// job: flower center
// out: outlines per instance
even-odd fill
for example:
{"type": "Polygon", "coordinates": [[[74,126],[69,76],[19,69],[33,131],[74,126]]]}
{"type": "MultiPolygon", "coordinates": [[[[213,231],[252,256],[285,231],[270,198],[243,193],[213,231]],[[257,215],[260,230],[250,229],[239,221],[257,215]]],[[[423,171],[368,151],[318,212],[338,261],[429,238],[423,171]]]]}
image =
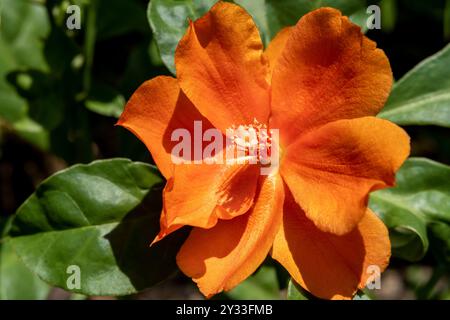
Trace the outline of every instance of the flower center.
{"type": "Polygon", "coordinates": [[[230,129],[227,130],[227,136],[235,147],[236,157],[238,158],[246,158],[255,163],[259,163],[262,165],[270,165],[272,152],[272,131],[268,129],[266,124],[261,124],[255,118],[253,123],[248,125],[241,125],[237,126],[233,125],[230,129]]]}

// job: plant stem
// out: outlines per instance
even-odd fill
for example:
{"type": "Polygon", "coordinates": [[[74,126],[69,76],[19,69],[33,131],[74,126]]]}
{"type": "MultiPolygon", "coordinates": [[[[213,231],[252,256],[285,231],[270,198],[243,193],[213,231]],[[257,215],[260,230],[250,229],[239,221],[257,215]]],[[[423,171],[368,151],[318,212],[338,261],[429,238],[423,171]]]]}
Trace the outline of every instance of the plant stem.
{"type": "Polygon", "coordinates": [[[98,4],[97,0],[91,0],[87,8],[87,17],[85,39],[85,65],[83,77],[83,86],[85,97],[89,94],[91,87],[91,80],[92,67],[95,49],[96,33],[96,24],[97,4],[98,4]]]}

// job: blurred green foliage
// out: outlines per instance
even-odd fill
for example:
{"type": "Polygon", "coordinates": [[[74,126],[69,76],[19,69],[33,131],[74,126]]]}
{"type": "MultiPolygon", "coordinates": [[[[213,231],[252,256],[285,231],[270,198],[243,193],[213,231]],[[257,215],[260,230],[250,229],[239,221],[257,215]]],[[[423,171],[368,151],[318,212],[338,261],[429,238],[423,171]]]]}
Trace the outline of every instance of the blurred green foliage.
{"type": "MultiPolygon", "coordinates": [[[[186,230],[156,247],[148,248],[148,243],[158,230],[162,179],[153,167],[136,161],[151,162],[148,151],[133,135],[114,125],[128,98],[141,83],[157,75],[174,73],[174,50],[190,19],[197,19],[216,2],[209,0],[134,0],[0,0],[0,231],[0,299],[26,298],[43,300],[51,289],[39,277],[51,285],[66,288],[66,264],[79,264],[89,275],[78,292],[88,295],[127,295],[152,286],[175,272],[174,256],[186,230]],[[68,6],[73,4],[81,7],[81,30],[69,30],[66,25],[68,6]],[[96,159],[110,159],[84,165],[96,159]]],[[[450,298],[449,278],[450,262],[450,131],[450,46],[450,0],[393,0],[235,0],[253,15],[266,45],[282,27],[294,24],[304,14],[321,6],[332,6],[340,9],[362,28],[388,54],[397,83],[381,116],[404,126],[412,138],[413,156],[398,173],[396,188],[374,192],[369,204],[389,228],[394,258],[390,268],[403,272],[404,282],[416,298],[450,298]],[[382,30],[366,30],[367,6],[371,4],[379,4],[382,11],[382,30]],[[431,275],[423,277],[424,270],[429,270],[431,275]]],[[[313,297],[290,280],[285,272],[268,260],[255,274],[223,297],[234,299],[308,299],[313,297]]],[[[360,293],[354,298],[363,299],[373,298],[371,292],[360,293]]]]}

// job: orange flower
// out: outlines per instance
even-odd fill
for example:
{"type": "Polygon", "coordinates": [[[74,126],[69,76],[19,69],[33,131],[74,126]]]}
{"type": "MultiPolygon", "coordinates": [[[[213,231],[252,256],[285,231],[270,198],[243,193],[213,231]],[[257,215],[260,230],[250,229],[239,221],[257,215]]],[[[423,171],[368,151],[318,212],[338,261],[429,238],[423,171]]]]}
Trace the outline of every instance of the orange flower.
{"type": "Polygon", "coordinates": [[[392,75],[388,59],[376,44],[361,34],[360,29],[335,9],[323,8],[307,14],[293,27],[282,30],[264,51],[258,30],[249,14],[237,5],[219,2],[204,16],[192,23],[177,47],[175,58],[177,78],[159,76],[146,82],[133,94],[118,123],[130,130],[145,143],[167,182],[163,195],[164,207],[161,217],[161,231],[155,241],[186,225],[194,227],[176,258],[181,270],[195,281],[204,295],[209,297],[224,290],[230,290],[253,273],[269,253],[286,268],[295,281],[316,296],[323,298],[351,298],[372,274],[367,272],[368,265],[377,265],[382,272],[389,263],[390,244],[386,227],[367,207],[369,192],[394,185],[395,173],[409,154],[409,136],[393,123],[375,117],[385,103],[392,85],[392,75]],[[279,169],[266,176],[260,175],[259,164],[172,164],[171,151],[175,144],[171,139],[171,133],[178,128],[186,128],[192,133],[194,120],[202,121],[203,129],[216,128],[223,132],[233,126],[252,124],[255,119],[271,128],[279,129],[281,155],[279,169]]]}

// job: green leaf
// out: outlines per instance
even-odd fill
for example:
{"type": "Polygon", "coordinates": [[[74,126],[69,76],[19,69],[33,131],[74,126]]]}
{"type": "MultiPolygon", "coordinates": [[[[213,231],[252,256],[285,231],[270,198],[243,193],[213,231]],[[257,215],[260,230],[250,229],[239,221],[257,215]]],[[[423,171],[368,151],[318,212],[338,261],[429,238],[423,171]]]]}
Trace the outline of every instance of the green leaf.
{"type": "Polygon", "coordinates": [[[358,291],[353,298],[353,300],[372,300],[372,299],[366,292],[362,291],[358,291]]]}
{"type": "Polygon", "coordinates": [[[2,0],[1,22],[0,33],[0,117],[11,123],[16,132],[24,138],[36,143],[39,147],[44,148],[48,146],[48,136],[43,127],[28,117],[28,106],[26,100],[19,96],[16,90],[7,79],[8,74],[14,71],[21,69],[30,68],[41,71],[48,71],[48,66],[45,60],[43,53],[44,46],[43,39],[49,34],[50,26],[46,10],[43,5],[24,0],[2,0]]]}
{"type": "Polygon", "coordinates": [[[27,71],[17,71],[11,72],[8,76],[8,80],[17,87],[17,92],[26,99],[29,107],[29,115],[36,121],[46,129],[51,130],[58,126],[61,122],[64,115],[63,111],[64,105],[63,86],[49,74],[33,70],[29,70],[27,71]]]}
{"type": "Polygon", "coordinates": [[[92,86],[90,97],[86,101],[86,107],[90,110],[94,112],[98,113],[102,115],[116,117],[118,118],[121,114],[126,103],[125,99],[121,93],[110,87],[104,84],[98,83],[94,83],[93,88],[92,86]]]}
{"type": "Polygon", "coordinates": [[[314,297],[311,293],[304,289],[292,279],[290,279],[288,284],[287,297],[288,300],[314,300],[318,298],[314,297]]]}
{"type": "Polygon", "coordinates": [[[49,286],[30,271],[20,260],[16,254],[8,241],[1,243],[0,241],[0,300],[39,300],[46,299],[50,290],[49,286]]]}
{"type": "Polygon", "coordinates": [[[68,273],[68,266],[79,266],[81,273],[81,287],[70,290],[87,295],[127,295],[153,285],[165,279],[176,271],[175,255],[186,236],[182,229],[151,247],[150,243],[159,231],[159,217],[161,210],[161,179],[156,169],[149,165],[124,159],[112,159],[92,162],[88,165],[75,165],[52,176],[43,182],[18,210],[11,228],[11,241],[17,253],[28,267],[41,278],[52,285],[67,289],[68,273]]]}
{"type": "Polygon", "coordinates": [[[194,20],[199,18],[209,10],[211,6],[215,4],[217,0],[184,0],[180,1],[174,0],[151,0],[148,7],[148,12],[147,16],[161,55],[161,59],[170,71],[175,74],[174,56],[176,47],[179,41],[184,34],[188,24],[188,19],[194,20]]]}
{"type": "MultiPolygon", "coordinates": [[[[252,16],[259,29],[263,42],[267,45],[270,41],[283,27],[295,25],[300,18],[305,14],[317,8],[326,6],[333,7],[341,10],[344,14],[349,16],[356,23],[360,23],[365,29],[365,22],[362,12],[365,12],[365,1],[357,0],[287,0],[283,1],[275,0],[235,0],[234,2],[246,9],[252,16]]],[[[153,0],[149,2],[148,13],[148,19],[156,40],[163,62],[171,72],[175,74],[174,57],[175,50],[178,43],[187,28],[188,18],[194,20],[200,17],[208,11],[210,7],[217,2],[214,0],[153,0]]]]}
{"type": "Polygon", "coordinates": [[[450,268],[450,225],[442,222],[432,222],[429,226],[430,241],[430,245],[432,252],[433,250],[434,255],[441,264],[446,265],[450,268]]]}
{"type": "Polygon", "coordinates": [[[381,0],[380,4],[380,8],[382,13],[382,30],[389,33],[393,31],[394,30],[397,18],[397,5],[396,0],[381,0]]]}
{"type": "Polygon", "coordinates": [[[447,45],[444,49],[420,63],[395,84],[386,105],[379,116],[397,123],[401,125],[437,125],[446,127],[450,127],[450,45],[447,45]]]}
{"type": "Polygon", "coordinates": [[[393,255],[411,261],[416,261],[422,258],[427,251],[429,243],[427,233],[427,224],[433,221],[450,222],[450,167],[438,163],[424,158],[412,158],[407,160],[397,174],[397,187],[381,190],[371,194],[369,205],[383,220],[389,228],[392,246],[393,255]]]}
{"type": "Polygon", "coordinates": [[[268,266],[262,266],[254,275],[250,277],[233,290],[227,292],[227,296],[233,299],[238,300],[271,300],[280,299],[280,293],[278,285],[277,277],[275,268],[268,266]]]}
{"type": "Polygon", "coordinates": [[[357,0],[287,0],[283,1],[275,0],[235,0],[235,2],[245,8],[253,17],[259,29],[264,42],[267,45],[270,41],[283,27],[295,25],[302,16],[307,13],[321,7],[333,7],[342,11],[344,15],[350,16],[351,19],[365,29],[367,16],[365,13],[366,7],[365,1],[357,0]]]}
{"type": "Polygon", "coordinates": [[[13,123],[13,126],[18,135],[35,145],[44,150],[48,149],[50,144],[49,140],[49,133],[39,124],[31,119],[25,117],[22,119],[13,123]]]}
{"type": "Polygon", "coordinates": [[[2,219],[0,216],[0,300],[10,300],[23,299],[34,300],[45,299],[51,288],[31,272],[26,267],[19,259],[5,236],[9,227],[11,219],[2,219]]]}
{"type": "MultiPolygon", "coordinates": [[[[288,286],[287,300],[317,300],[319,299],[303,288],[291,278],[289,281],[288,286]]],[[[360,290],[354,295],[353,300],[372,300],[370,296],[363,291],[360,290]]]]}

